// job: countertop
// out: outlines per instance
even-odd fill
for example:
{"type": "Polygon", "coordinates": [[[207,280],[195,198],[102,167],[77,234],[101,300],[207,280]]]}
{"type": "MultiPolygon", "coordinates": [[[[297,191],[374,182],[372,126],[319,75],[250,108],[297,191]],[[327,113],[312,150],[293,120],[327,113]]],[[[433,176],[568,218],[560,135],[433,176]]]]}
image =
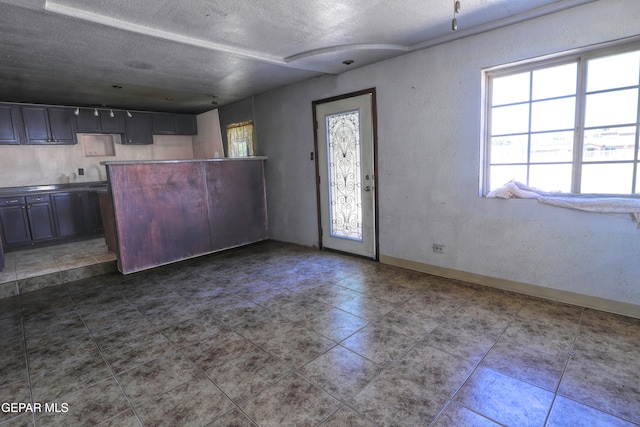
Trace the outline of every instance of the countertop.
{"type": "Polygon", "coordinates": [[[208,162],[216,162],[239,161],[266,160],[269,158],[266,156],[250,156],[252,157],[230,158],[197,159],[171,160],[136,160],[114,161],[104,161],[99,164],[104,165],[115,165],[138,164],[146,164],[181,163],[208,162]]]}
{"type": "Polygon", "coordinates": [[[27,195],[45,193],[49,194],[52,193],[71,192],[76,191],[95,191],[106,190],[109,184],[105,181],[96,181],[94,182],[88,182],[64,184],[38,185],[15,187],[8,187],[0,188],[0,197],[10,197],[16,195],[27,195]]]}

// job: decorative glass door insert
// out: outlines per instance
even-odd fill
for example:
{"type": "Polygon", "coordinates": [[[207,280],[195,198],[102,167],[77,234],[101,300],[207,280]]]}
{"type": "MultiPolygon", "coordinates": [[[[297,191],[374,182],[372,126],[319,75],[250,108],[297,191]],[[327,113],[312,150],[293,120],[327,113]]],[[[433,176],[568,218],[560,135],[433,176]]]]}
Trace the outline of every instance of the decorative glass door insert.
{"type": "Polygon", "coordinates": [[[326,116],[327,139],[329,159],[328,165],[330,208],[330,216],[331,236],[357,240],[362,241],[362,216],[361,179],[360,114],[358,110],[326,116]]]}
{"type": "Polygon", "coordinates": [[[318,190],[320,237],[321,247],[376,258],[377,247],[376,242],[375,193],[376,189],[374,171],[373,93],[368,92],[363,94],[314,103],[316,123],[318,190]]]}

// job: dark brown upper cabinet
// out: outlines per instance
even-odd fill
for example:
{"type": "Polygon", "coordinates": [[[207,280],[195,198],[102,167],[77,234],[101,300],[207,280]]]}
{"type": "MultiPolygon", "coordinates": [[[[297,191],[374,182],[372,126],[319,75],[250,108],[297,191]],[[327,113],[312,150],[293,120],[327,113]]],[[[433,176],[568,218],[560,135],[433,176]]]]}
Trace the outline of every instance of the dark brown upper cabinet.
{"type": "Polygon", "coordinates": [[[151,113],[137,112],[132,112],[132,117],[125,116],[125,137],[122,142],[124,144],[136,144],[140,145],[149,144],[153,144],[153,130],[152,115],[151,113]]]}
{"type": "Polygon", "coordinates": [[[72,144],[77,144],[76,133],[76,122],[73,108],[67,107],[49,107],[30,105],[21,107],[22,116],[24,124],[26,144],[51,144],[55,145],[72,144]]]}
{"type": "Polygon", "coordinates": [[[107,110],[99,109],[96,117],[94,109],[79,109],[79,113],[76,117],[77,127],[78,132],[85,133],[108,133],[121,134],[125,132],[125,115],[124,111],[118,110],[107,110]],[[111,112],[113,113],[113,117],[111,117],[111,112]]]}
{"type": "Polygon", "coordinates": [[[195,115],[181,114],[154,113],[153,116],[153,133],[160,135],[197,135],[197,120],[195,115]]]}
{"type": "Polygon", "coordinates": [[[0,104],[0,144],[21,144],[21,135],[22,121],[19,107],[11,104],[0,104]]]}

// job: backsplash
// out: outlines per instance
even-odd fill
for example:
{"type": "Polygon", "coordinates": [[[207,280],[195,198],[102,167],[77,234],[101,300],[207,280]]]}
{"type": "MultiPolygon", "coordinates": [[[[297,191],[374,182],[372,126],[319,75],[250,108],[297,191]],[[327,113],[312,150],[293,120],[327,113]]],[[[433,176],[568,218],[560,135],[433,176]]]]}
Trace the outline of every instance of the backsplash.
{"type": "Polygon", "coordinates": [[[154,135],[154,145],[127,145],[115,144],[115,156],[107,156],[85,157],[84,148],[82,144],[82,138],[78,135],[78,145],[6,145],[0,146],[0,187],[7,187],[101,181],[106,181],[106,170],[99,162],[110,160],[156,160],[189,159],[194,158],[192,136],[154,135]],[[79,175],[78,169],[83,169],[85,175],[79,175]]]}

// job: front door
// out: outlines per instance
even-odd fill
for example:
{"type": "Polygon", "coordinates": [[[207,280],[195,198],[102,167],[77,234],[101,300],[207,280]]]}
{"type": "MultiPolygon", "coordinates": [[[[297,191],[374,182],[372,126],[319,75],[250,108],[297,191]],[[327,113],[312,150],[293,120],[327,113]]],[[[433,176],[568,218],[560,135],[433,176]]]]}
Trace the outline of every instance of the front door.
{"type": "Polygon", "coordinates": [[[376,228],[376,192],[374,140],[374,91],[366,91],[366,93],[332,100],[314,102],[317,127],[316,135],[318,159],[318,194],[320,209],[320,231],[321,247],[328,248],[377,259],[376,228]]]}

